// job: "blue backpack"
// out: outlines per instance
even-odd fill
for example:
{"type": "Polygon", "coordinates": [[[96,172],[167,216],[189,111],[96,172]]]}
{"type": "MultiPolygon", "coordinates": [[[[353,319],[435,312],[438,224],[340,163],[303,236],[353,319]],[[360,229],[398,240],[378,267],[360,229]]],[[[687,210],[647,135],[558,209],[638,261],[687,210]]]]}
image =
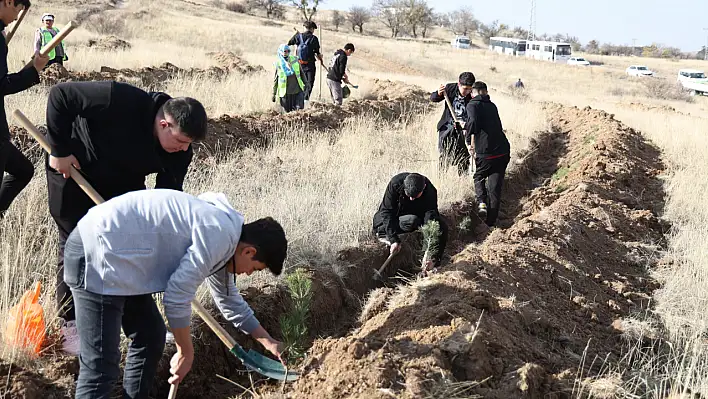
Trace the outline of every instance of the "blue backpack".
{"type": "Polygon", "coordinates": [[[312,50],[310,47],[310,43],[314,36],[315,35],[311,35],[309,39],[306,42],[303,38],[303,34],[301,32],[299,37],[298,54],[298,58],[302,61],[308,61],[314,58],[312,50]]]}

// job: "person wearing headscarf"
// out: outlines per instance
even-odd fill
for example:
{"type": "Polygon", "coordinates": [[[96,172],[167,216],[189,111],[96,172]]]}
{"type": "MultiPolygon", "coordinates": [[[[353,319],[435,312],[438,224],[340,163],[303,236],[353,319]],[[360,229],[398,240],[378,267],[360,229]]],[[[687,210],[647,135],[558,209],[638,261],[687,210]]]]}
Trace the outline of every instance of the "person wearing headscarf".
{"type": "Polygon", "coordinates": [[[274,62],[275,72],[272,100],[274,103],[279,97],[280,103],[286,113],[304,108],[305,92],[305,85],[302,79],[300,65],[296,56],[290,54],[290,49],[288,45],[283,44],[278,47],[278,59],[274,62]]]}

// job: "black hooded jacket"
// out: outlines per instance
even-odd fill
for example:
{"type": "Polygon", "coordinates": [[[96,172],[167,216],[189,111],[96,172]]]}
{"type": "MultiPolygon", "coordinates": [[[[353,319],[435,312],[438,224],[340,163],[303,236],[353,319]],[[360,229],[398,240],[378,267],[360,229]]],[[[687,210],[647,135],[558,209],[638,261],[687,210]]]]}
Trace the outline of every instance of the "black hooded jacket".
{"type": "Polygon", "coordinates": [[[92,180],[99,181],[113,192],[125,192],[145,188],[145,177],[156,172],[156,188],[182,190],[183,181],[193,155],[191,144],[188,150],[169,153],[163,149],[154,134],[154,121],[160,107],[172,97],[162,92],[146,92],[132,85],[111,81],[96,82],[67,82],[53,86],[49,94],[46,114],[48,134],[47,139],[51,146],[51,155],[58,157],[74,155],[80,164],[81,172],[92,180]]]}
{"type": "Polygon", "coordinates": [[[437,190],[427,177],[425,178],[426,186],[421,197],[411,201],[404,191],[404,181],[409,172],[405,172],[395,175],[388,184],[381,204],[373,219],[373,227],[375,231],[380,226],[385,226],[386,236],[391,243],[401,242],[398,235],[399,217],[405,215],[415,215],[423,219],[424,224],[431,220],[440,220],[437,201],[437,190]]]}
{"type": "Polygon", "coordinates": [[[330,62],[329,70],[327,76],[328,79],[341,83],[346,72],[348,57],[344,50],[338,49],[334,54],[330,62]]]}
{"type": "MultiPolygon", "coordinates": [[[[25,90],[39,83],[40,79],[37,71],[33,66],[23,69],[17,73],[8,73],[7,57],[8,53],[7,43],[4,35],[0,34],[0,140],[10,140],[10,135],[5,108],[4,97],[7,95],[14,94],[25,90]]],[[[4,30],[6,26],[4,22],[0,21],[0,31],[4,30]]]]}
{"type": "MultiPolygon", "coordinates": [[[[453,120],[452,115],[446,104],[443,109],[442,115],[437,125],[437,131],[448,131],[452,126],[452,122],[453,120]]],[[[445,91],[452,104],[459,91],[457,83],[448,83],[445,87],[445,91]]],[[[440,96],[437,91],[431,92],[430,101],[433,102],[444,102],[446,97],[440,96]]],[[[466,107],[472,98],[470,94],[463,98],[466,107]]]]}
{"type": "Polygon", "coordinates": [[[467,108],[468,120],[465,126],[465,143],[469,146],[473,135],[476,158],[486,158],[492,156],[506,155],[510,153],[510,145],[504,133],[502,125],[496,105],[491,102],[489,95],[480,95],[475,97],[468,103],[467,108]]]}

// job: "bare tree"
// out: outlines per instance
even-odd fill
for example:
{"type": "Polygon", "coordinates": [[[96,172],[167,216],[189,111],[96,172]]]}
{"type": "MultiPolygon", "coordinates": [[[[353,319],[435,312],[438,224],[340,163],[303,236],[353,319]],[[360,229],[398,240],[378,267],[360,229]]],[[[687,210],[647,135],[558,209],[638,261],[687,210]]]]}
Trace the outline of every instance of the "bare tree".
{"type": "Polygon", "coordinates": [[[478,21],[474,17],[471,11],[463,8],[449,14],[450,22],[450,26],[454,34],[466,36],[471,33],[477,30],[479,25],[478,21]]]}
{"type": "Polygon", "coordinates": [[[404,21],[404,14],[403,14],[400,0],[375,0],[373,7],[374,14],[391,30],[391,37],[397,37],[399,34],[404,21]]]}
{"type": "Polygon", "coordinates": [[[434,19],[434,24],[445,28],[449,28],[451,27],[451,23],[450,14],[446,13],[436,13],[438,14],[434,14],[433,21],[434,19]]]}
{"type": "Polygon", "coordinates": [[[338,31],[339,27],[345,22],[345,18],[344,17],[338,10],[334,10],[332,13],[331,20],[332,25],[335,27],[336,31],[338,31]]]}
{"type": "Polygon", "coordinates": [[[286,0],[246,0],[246,6],[251,9],[261,9],[265,11],[267,18],[278,18],[282,17],[284,13],[284,9],[283,4],[286,0]]]}
{"type": "Polygon", "coordinates": [[[478,28],[478,32],[484,40],[487,45],[491,37],[497,36],[503,31],[508,30],[508,26],[504,24],[500,24],[497,19],[488,25],[484,24],[480,24],[478,28]]]}
{"type": "Polygon", "coordinates": [[[420,23],[421,27],[421,33],[423,38],[426,38],[427,34],[429,28],[435,24],[435,15],[432,7],[428,7],[427,4],[424,9],[420,23]]]}
{"type": "Polygon", "coordinates": [[[316,13],[320,0],[291,0],[293,6],[295,6],[302,14],[306,22],[312,21],[312,19],[316,13]]]}
{"type": "Polygon", "coordinates": [[[348,21],[352,24],[352,29],[355,33],[357,27],[359,28],[359,32],[363,34],[363,25],[369,21],[371,17],[371,13],[367,8],[358,6],[354,6],[349,9],[348,21]]]}
{"type": "Polygon", "coordinates": [[[405,20],[406,25],[413,37],[417,37],[419,28],[425,23],[426,23],[426,30],[430,22],[423,22],[432,18],[432,9],[427,4],[426,0],[401,0],[400,4],[405,20]]]}

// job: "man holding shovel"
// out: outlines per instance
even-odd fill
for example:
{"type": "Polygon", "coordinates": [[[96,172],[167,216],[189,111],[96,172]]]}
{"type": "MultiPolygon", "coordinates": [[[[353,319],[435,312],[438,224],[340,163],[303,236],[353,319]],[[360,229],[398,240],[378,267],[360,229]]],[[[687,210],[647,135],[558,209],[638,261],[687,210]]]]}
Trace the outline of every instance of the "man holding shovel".
{"type": "Polygon", "coordinates": [[[429,270],[439,265],[447,242],[448,230],[447,226],[440,216],[437,203],[437,191],[428,178],[417,173],[402,172],[394,176],[388,184],[381,204],[373,219],[373,230],[379,240],[390,246],[390,253],[394,254],[400,251],[402,245],[399,234],[412,232],[431,221],[439,221],[440,229],[439,243],[436,247],[435,253],[431,254],[426,264],[422,265],[424,271],[429,270]]]}
{"type": "MultiPolygon", "coordinates": [[[[36,52],[32,61],[32,65],[16,73],[8,73],[7,57],[8,49],[4,35],[0,35],[0,177],[2,181],[0,188],[0,218],[4,215],[16,197],[26,186],[34,175],[34,167],[21,151],[14,146],[10,140],[10,133],[6,115],[4,96],[24,91],[40,82],[39,73],[48,62],[48,58],[36,52]],[[4,172],[8,173],[3,177],[4,172]]],[[[29,0],[1,0],[0,5],[0,30],[4,30],[7,25],[18,19],[19,13],[31,5],[29,0]]]]}
{"type": "Polygon", "coordinates": [[[96,82],[69,82],[54,85],[49,94],[46,117],[48,133],[46,137],[52,150],[46,161],[49,209],[59,231],[59,257],[56,292],[59,316],[65,320],[62,328],[63,350],[70,354],[79,354],[79,344],[71,293],[63,278],[63,253],[66,240],[81,218],[94,206],[94,201],[70,178],[70,169],[72,165],[79,169],[89,182],[104,198],[108,199],[130,192],[145,189],[145,177],[156,172],[156,188],[182,190],[183,181],[192,159],[193,152],[191,143],[205,138],[207,131],[207,115],[201,103],[189,97],[173,98],[164,93],[149,93],[131,85],[112,81],[96,82]]]}
{"type": "Polygon", "coordinates": [[[121,349],[121,328],[130,340],[123,379],[123,396],[133,398],[147,397],[165,346],[165,324],[151,294],[164,291],[163,303],[166,317],[174,335],[177,351],[170,363],[170,384],[179,384],[190,370],[194,359],[194,350],[190,333],[191,304],[201,283],[206,282],[213,298],[225,319],[245,333],[250,335],[281,360],[282,344],[271,337],[259,322],[235,285],[235,274],[248,274],[268,268],[275,276],[280,275],[287,252],[287,241],[284,230],[278,222],[269,217],[246,223],[242,214],[233,208],[223,193],[205,193],[196,197],[176,190],[156,189],[132,192],[115,197],[90,209],[69,236],[65,245],[64,279],[72,291],[80,340],[80,367],[75,398],[109,398],[120,375],[121,349]]]}
{"type": "Polygon", "coordinates": [[[347,43],[344,47],[344,49],[340,49],[335,52],[330,62],[330,65],[327,76],[327,84],[331,94],[332,99],[335,105],[341,106],[343,102],[344,94],[342,86],[342,82],[350,84],[346,71],[348,57],[354,53],[355,49],[354,45],[351,43],[347,43]]]}
{"type": "Polygon", "coordinates": [[[293,36],[287,44],[288,46],[297,45],[298,50],[297,55],[305,80],[305,105],[309,102],[310,96],[313,89],[316,75],[316,61],[322,62],[322,56],[320,50],[320,44],[318,38],[313,34],[318,27],[316,23],[312,21],[306,21],[304,24],[305,32],[302,33],[298,32],[293,36]]]}
{"type": "Polygon", "coordinates": [[[456,116],[451,113],[450,108],[447,104],[437,125],[438,137],[439,135],[438,147],[440,154],[440,165],[444,167],[451,164],[457,166],[459,175],[468,173],[470,162],[470,156],[465,145],[463,128],[467,120],[467,112],[466,108],[471,99],[472,86],[476,80],[472,72],[463,72],[459,77],[458,82],[441,85],[437,91],[431,93],[430,100],[434,102],[446,101],[446,96],[456,116]],[[459,120],[459,125],[455,124],[455,119],[459,120]]]}

